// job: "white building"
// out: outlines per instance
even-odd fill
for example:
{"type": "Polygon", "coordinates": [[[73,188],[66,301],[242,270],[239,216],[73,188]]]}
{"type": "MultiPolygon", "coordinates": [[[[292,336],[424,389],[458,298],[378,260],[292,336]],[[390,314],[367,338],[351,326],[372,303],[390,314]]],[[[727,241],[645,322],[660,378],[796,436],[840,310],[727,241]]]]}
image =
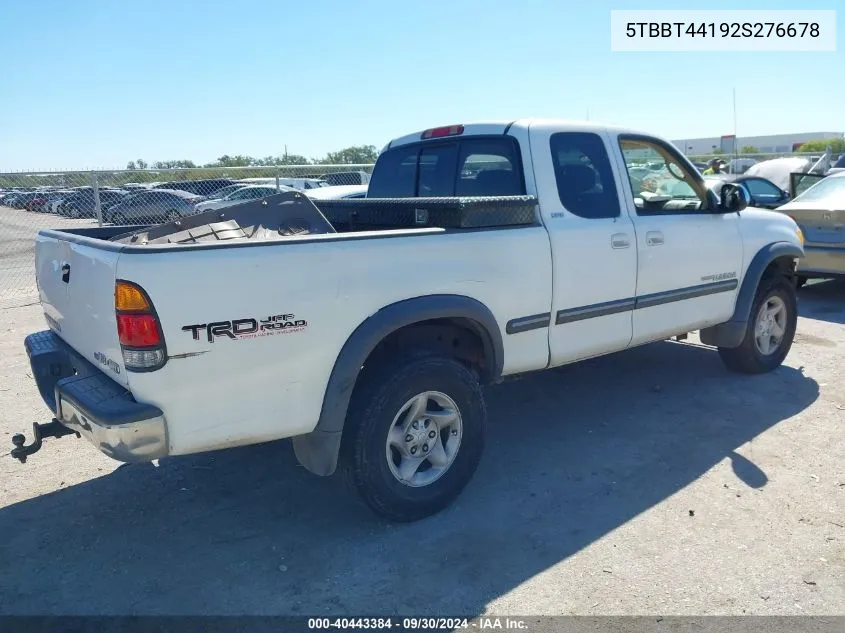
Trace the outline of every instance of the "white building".
{"type": "Polygon", "coordinates": [[[755,147],[761,153],[788,153],[796,150],[802,144],[810,141],[821,140],[843,139],[843,132],[817,132],[813,133],[803,133],[742,137],[737,138],[732,135],[727,135],[719,137],[673,140],[673,144],[687,155],[703,155],[710,154],[715,150],[720,150],[725,153],[729,154],[746,146],[755,147]]]}

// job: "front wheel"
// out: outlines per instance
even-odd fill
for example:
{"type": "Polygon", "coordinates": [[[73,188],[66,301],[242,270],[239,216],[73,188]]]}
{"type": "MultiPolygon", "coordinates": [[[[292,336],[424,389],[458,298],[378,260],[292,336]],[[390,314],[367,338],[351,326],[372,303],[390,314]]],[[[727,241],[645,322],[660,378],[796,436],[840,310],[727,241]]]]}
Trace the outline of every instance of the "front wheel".
{"type": "Polygon", "coordinates": [[[763,278],[757,291],[742,343],[737,348],[719,348],[718,351],[725,365],[731,370],[748,374],[758,374],[770,371],[781,365],[791,348],[797,325],[797,302],[795,285],[781,275],[763,278]]]}
{"type": "Polygon", "coordinates": [[[344,431],[342,454],[344,475],[365,503],[377,514],[390,520],[406,522],[420,519],[442,510],[458,496],[474,474],[483,450],[486,409],[477,374],[454,359],[430,355],[415,355],[371,371],[356,388],[344,431]]]}

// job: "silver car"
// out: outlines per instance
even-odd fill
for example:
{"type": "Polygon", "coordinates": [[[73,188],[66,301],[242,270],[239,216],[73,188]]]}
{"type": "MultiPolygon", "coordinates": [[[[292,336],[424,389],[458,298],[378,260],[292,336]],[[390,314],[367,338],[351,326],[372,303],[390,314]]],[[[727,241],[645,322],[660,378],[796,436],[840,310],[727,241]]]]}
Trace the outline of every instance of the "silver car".
{"type": "Polygon", "coordinates": [[[104,220],[113,224],[150,223],[169,222],[196,213],[196,205],[206,198],[180,190],[154,189],[126,197],[117,204],[104,211],[104,220]]]}
{"type": "Polygon", "coordinates": [[[809,278],[827,278],[845,276],[845,172],[833,174],[822,179],[785,205],[778,207],[777,211],[787,214],[796,221],[804,234],[806,257],[799,261],[798,273],[800,286],[809,278]]]}

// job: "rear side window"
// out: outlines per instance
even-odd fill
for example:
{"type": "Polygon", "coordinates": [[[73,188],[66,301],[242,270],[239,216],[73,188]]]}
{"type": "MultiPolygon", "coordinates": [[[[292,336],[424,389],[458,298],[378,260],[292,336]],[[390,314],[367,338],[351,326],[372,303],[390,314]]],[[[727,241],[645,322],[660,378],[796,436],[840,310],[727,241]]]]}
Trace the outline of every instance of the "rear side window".
{"type": "Polygon", "coordinates": [[[515,145],[510,139],[469,139],[461,144],[460,167],[456,188],[456,196],[524,195],[525,191],[515,145]]]}
{"type": "Polygon", "coordinates": [[[562,132],[551,135],[550,143],[557,186],[560,200],[565,209],[582,218],[593,219],[614,218],[620,216],[620,204],[607,151],[600,137],[594,133],[562,132]]]}
{"type": "Polygon", "coordinates": [[[518,146],[512,138],[506,137],[485,138],[470,137],[438,144],[426,143],[400,147],[383,153],[377,161],[368,189],[367,197],[424,197],[522,195],[525,191],[518,154],[518,146]]]}

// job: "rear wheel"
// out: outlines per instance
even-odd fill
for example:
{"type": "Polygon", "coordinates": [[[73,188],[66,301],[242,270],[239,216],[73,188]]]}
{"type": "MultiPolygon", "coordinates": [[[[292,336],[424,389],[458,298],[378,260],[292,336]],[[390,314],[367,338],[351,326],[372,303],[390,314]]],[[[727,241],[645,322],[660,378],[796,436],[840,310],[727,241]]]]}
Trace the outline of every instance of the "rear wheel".
{"type": "Polygon", "coordinates": [[[478,375],[455,359],[421,354],[387,364],[365,376],[356,388],[344,431],[342,454],[344,476],[366,504],[380,516],[397,521],[414,521],[438,512],[451,503],[469,482],[477,467],[483,450],[486,410],[478,375]]]}
{"type": "Polygon", "coordinates": [[[127,224],[125,216],[121,213],[115,213],[111,218],[112,224],[119,225],[123,225],[127,224]]]}
{"type": "Polygon", "coordinates": [[[794,337],[797,324],[797,305],[795,285],[781,275],[763,278],[757,291],[742,343],[737,348],[719,348],[718,352],[726,366],[733,371],[750,374],[756,374],[768,372],[781,365],[790,350],[794,337]]]}
{"type": "Polygon", "coordinates": [[[169,222],[173,222],[180,219],[181,217],[180,213],[176,210],[171,210],[167,212],[166,216],[166,220],[169,222]]]}

